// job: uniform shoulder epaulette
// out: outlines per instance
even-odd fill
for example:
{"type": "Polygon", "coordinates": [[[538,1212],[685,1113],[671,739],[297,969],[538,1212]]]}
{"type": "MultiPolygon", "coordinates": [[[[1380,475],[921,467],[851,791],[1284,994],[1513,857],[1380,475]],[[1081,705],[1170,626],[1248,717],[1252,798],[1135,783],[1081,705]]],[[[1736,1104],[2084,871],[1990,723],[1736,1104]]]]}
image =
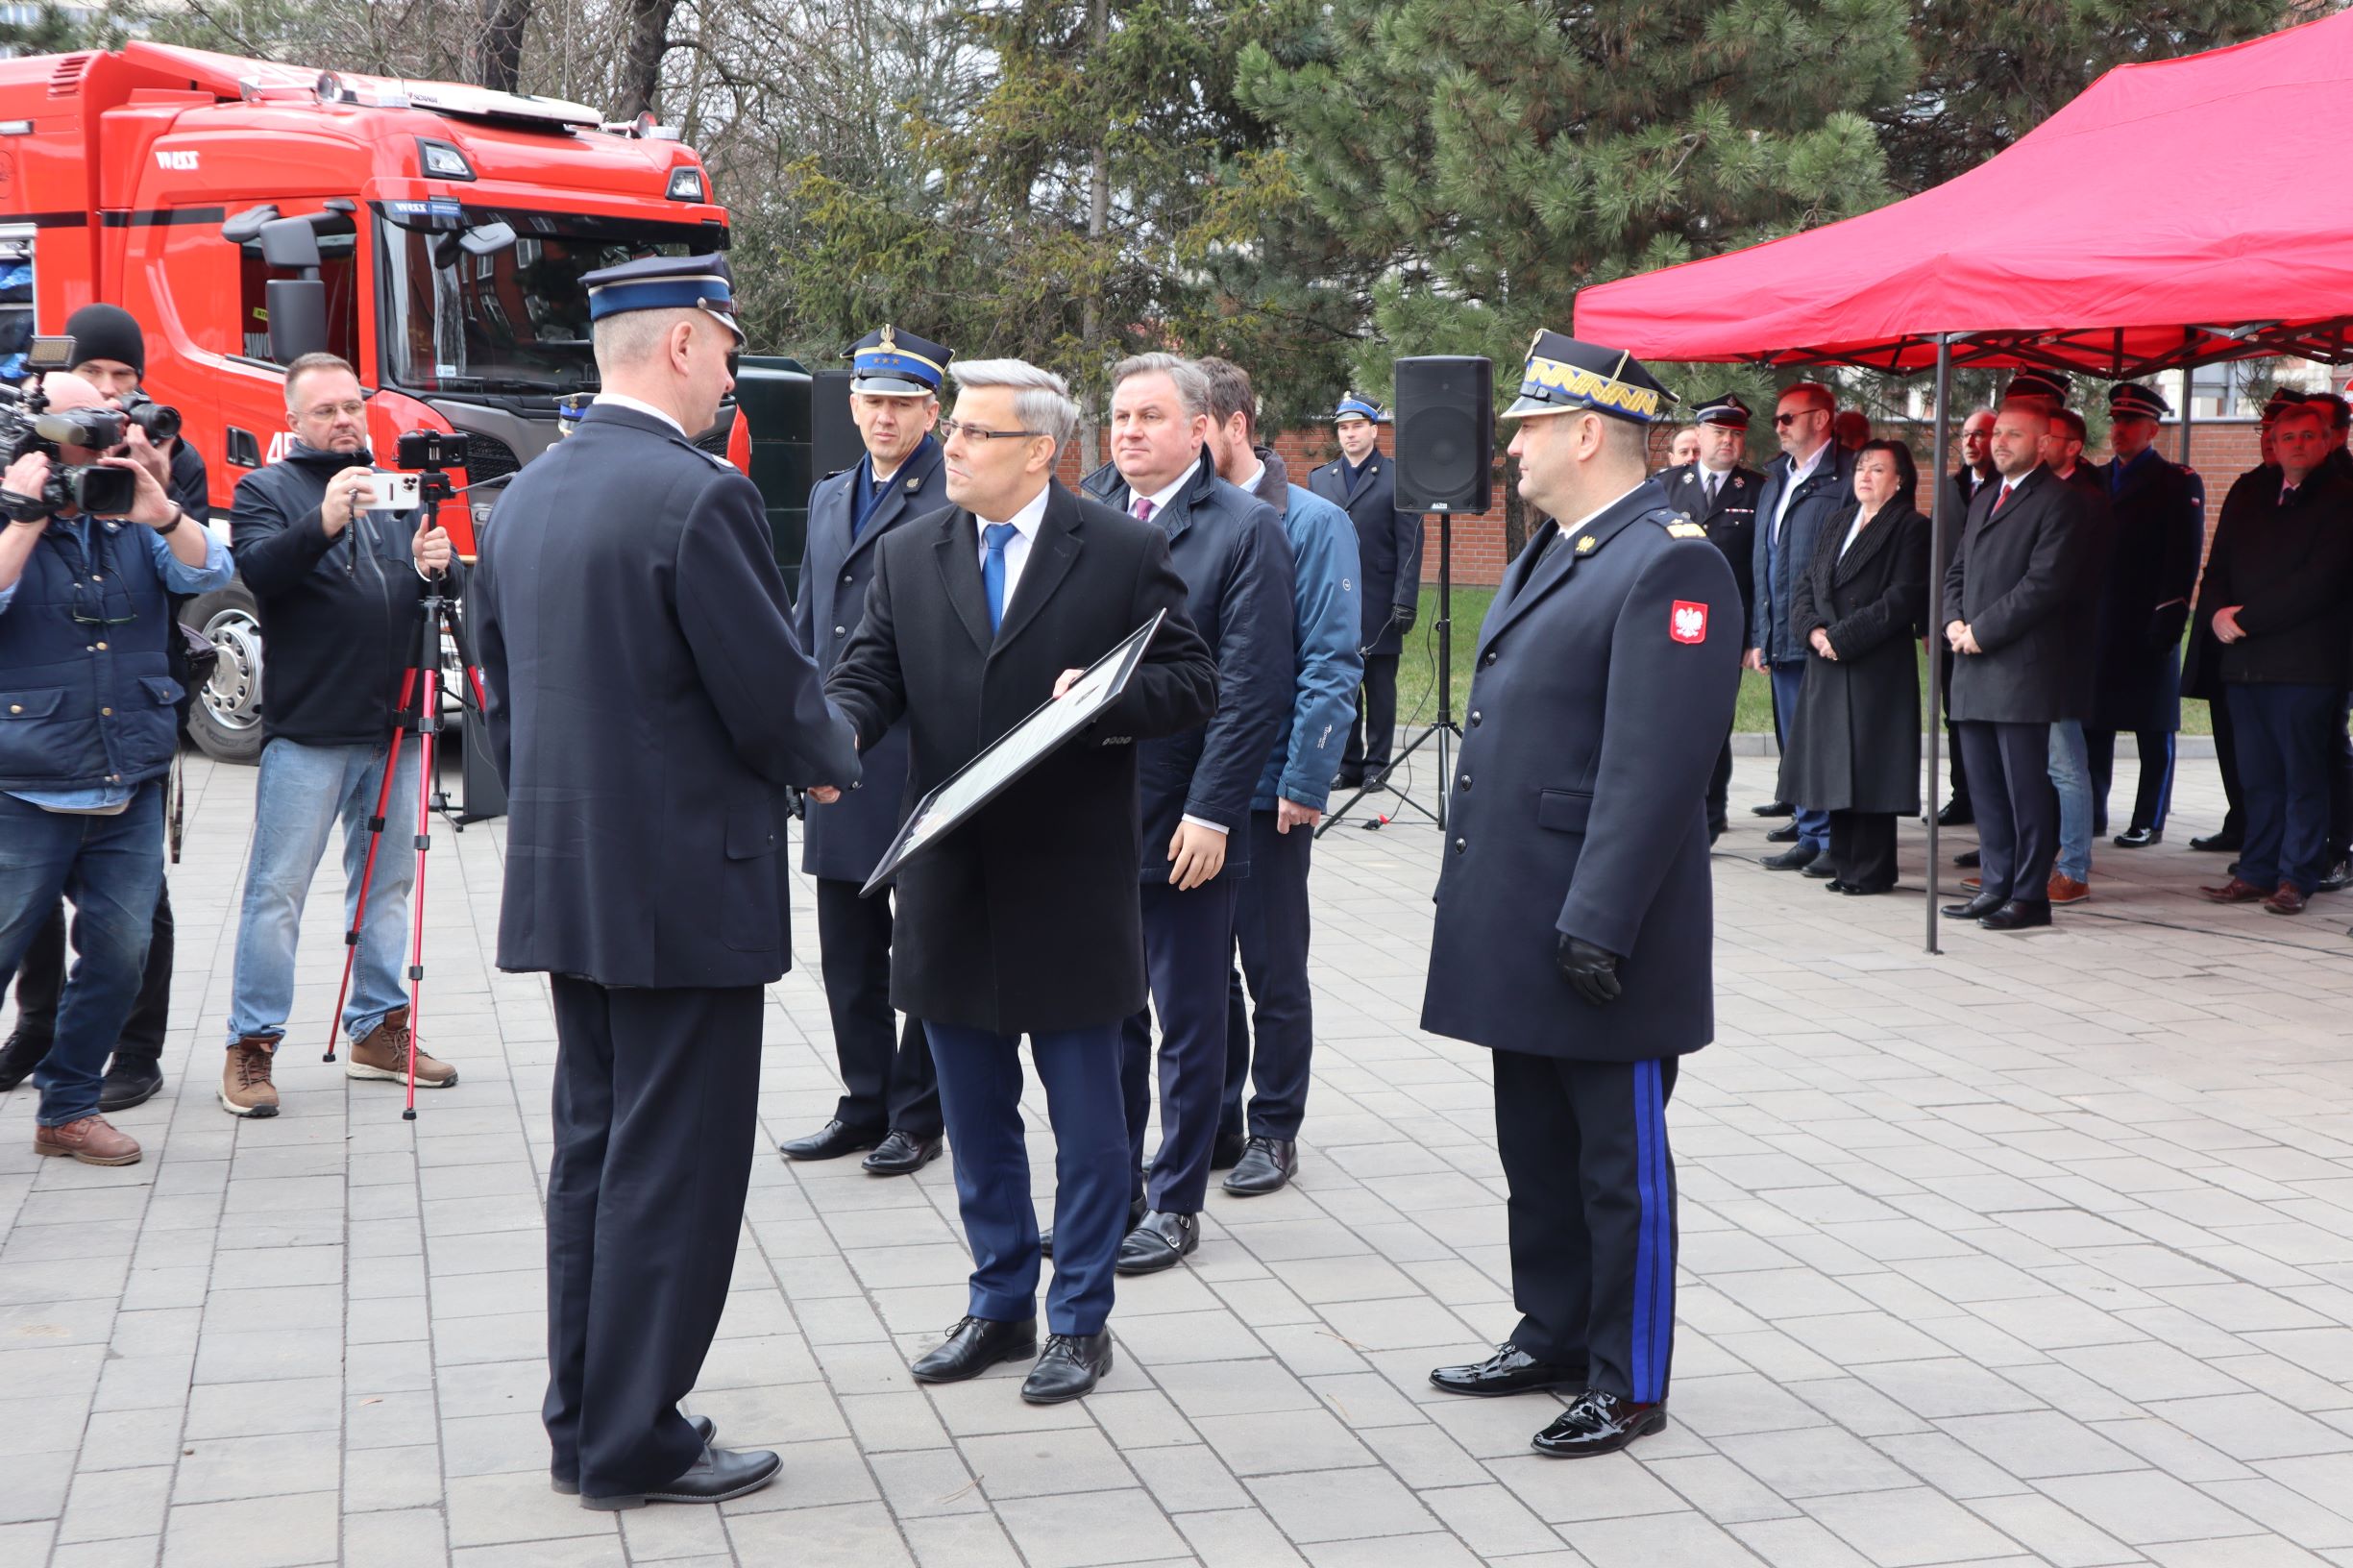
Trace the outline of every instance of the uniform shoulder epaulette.
{"type": "Polygon", "coordinates": [[[1644,514],[1648,520],[1663,527],[1671,538],[1707,538],[1706,529],[1683,513],[1658,507],[1644,514]]]}
{"type": "Polygon", "coordinates": [[[699,454],[704,457],[716,467],[724,470],[733,470],[734,464],[724,456],[697,448],[699,454]]]}
{"type": "Polygon", "coordinates": [[[847,467],[834,470],[821,476],[819,483],[830,479],[851,471],[847,467]]]}

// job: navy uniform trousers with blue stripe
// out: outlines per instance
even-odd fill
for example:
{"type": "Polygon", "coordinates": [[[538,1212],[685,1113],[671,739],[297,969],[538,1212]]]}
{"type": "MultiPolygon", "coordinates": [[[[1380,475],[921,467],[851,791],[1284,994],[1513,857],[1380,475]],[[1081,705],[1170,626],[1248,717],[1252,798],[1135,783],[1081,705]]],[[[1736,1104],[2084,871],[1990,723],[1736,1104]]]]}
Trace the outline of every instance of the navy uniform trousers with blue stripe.
{"type": "Polygon", "coordinates": [[[1523,1316],[1510,1340],[1537,1360],[1587,1368],[1587,1384],[1643,1404],[1665,1400],[1672,1353],[1677,1231],[1675,1172],[1666,1136],[1665,1108],[1677,1077],[1677,1058],[1620,1063],[1565,1060],[1500,1049],[1493,1053],[1499,1150],[1508,1185],[1508,1240],[1515,1303],[1523,1316]]]}

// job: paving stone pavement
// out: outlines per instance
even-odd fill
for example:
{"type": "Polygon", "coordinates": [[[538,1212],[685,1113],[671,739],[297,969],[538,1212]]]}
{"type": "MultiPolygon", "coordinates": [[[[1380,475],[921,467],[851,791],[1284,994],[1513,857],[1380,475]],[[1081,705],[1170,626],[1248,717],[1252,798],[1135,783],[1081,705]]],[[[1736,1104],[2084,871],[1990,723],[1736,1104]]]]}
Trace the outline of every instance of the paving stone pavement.
{"type": "MultiPolygon", "coordinates": [[[[1512,1325],[1485,1054],[1416,1031],[1438,837],[1428,825],[1332,832],[1315,858],[1318,1058],[1300,1182],[1268,1199],[1213,1199],[1191,1265],[1119,1287],[1116,1372],[1084,1403],[1036,1410],[1017,1399],[1017,1367],[957,1387],[918,1388],[903,1365],[962,1311],[965,1255],[945,1162],[908,1181],[778,1161],[770,1144],[823,1119],[837,1088],[805,898],[795,917],[804,966],[771,991],[753,1187],[728,1311],[690,1408],[785,1458],[779,1483],[732,1505],[595,1514],[549,1492],[541,1430],[541,1212],[553,1036],[543,982],[491,971],[502,829],[436,830],[429,878],[426,1041],[463,1073],[404,1124],[397,1089],[349,1083],[316,1058],[342,958],[332,879],[308,910],[281,1118],[240,1124],[213,1100],[254,773],[192,765],[191,844],[172,881],[180,933],[167,1094],[120,1119],[149,1153],[124,1171],[33,1158],[31,1089],[0,1098],[0,1566],[747,1563],[1069,1567],[1115,1563],[1846,1568],[1979,1563],[2246,1568],[2353,1560],[2353,1050],[2346,1043],[2348,899],[2293,921],[2185,896],[2221,865],[2183,846],[2220,813],[2210,762],[2186,764],[2171,842],[2141,854],[2100,848],[2093,900],[2026,937],[1950,931],[1941,958],[1921,950],[1923,830],[1906,826],[1903,891],[1858,900],[1756,867],[1772,762],[1744,757],[1717,866],[1719,1042],[1686,1066],[1670,1115],[1684,1196],[1674,1425],[1627,1456],[1566,1463],[1527,1451],[1554,1400],[1453,1401],[1426,1384],[1431,1364],[1476,1354],[1512,1325]]],[[[1051,1198],[1050,1138],[1031,1094],[1036,1192],[1051,1198]]]]}

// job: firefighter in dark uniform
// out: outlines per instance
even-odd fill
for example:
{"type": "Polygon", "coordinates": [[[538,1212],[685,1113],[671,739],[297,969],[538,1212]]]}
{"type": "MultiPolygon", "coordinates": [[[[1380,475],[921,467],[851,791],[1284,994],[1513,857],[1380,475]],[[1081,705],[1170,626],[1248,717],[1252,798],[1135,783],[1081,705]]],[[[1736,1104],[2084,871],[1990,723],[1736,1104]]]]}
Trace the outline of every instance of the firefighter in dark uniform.
{"type": "MultiPolygon", "coordinates": [[[[1658,477],[1670,504],[1705,529],[1708,537],[1724,552],[1738,583],[1745,623],[1753,606],[1753,544],[1755,509],[1763,474],[1741,464],[1752,412],[1738,395],[1728,392],[1702,406],[1694,416],[1700,450],[1697,461],[1669,469],[1658,477]]],[[[1729,727],[1707,789],[1707,825],[1711,843],[1727,829],[1728,784],[1733,770],[1729,727]]]]}
{"type": "MultiPolygon", "coordinates": [[[[936,1077],[923,1024],[911,1017],[898,1029],[889,996],[894,911],[890,896],[860,897],[860,890],[896,833],[902,815],[908,743],[903,720],[864,758],[861,787],[832,804],[806,805],[802,870],[815,879],[821,968],[845,1089],[832,1118],[819,1131],[780,1145],[788,1159],[821,1160],[871,1148],[862,1166],[876,1176],[913,1173],[940,1154],[942,1118],[936,1077]]],[[[828,674],[861,618],[880,538],[892,528],[947,506],[941,446],[932,432],[949,350],[885,325],[852,348],[851,413],[868,453],[856,465],[821,478],[811,492],[805,551],[796,607],[796,631],[821,672],[828,674]]]]}
{"type": "Polygon", "coordinates": [[[1417,619],[1423,540],[1422,517],[1395,508],[1393,464],[1378,446],[1378,429],[1386,417],[1372,400],[1351,393],[1341,399],[1333,417],[1343,455],[1311,473],[1310,491],[1338,505],[1350,515],[1359,537],[1363,674],[1355,719],[1335,782],[1336,788],[1352,790],[1382,779],[1390,764],[1396,722],[1396,686],[1404,638],[1417,619]]]}
{"type": "Polygon", "coordinates": [[[1532,1440],[1538,1452],[1568,1458],[1608,1453],[1663,1427],[1674,1328],[1676,1187],[1664,1118],[1679,1058],[1712,1040],[1712,912],[1704,786],[1735,707],[1744,625],[1736,577],[1722,552],[1644,477],[1647,425],[1662,416],[1669,397],[1630,355],[1540,331],[1513,405],[1523,497],[1553,518],[1507,571],[1480,635],[1458,776],[1453,783],[1422,1027],[1493,1049],[1498,1147],[1508,1186],[1508,1246],[1519,1326],[1486,1361],[1434,1370],[1436,1387],[1468,1396],[1559,1388],[1569,1407],[1532,1440]]]}

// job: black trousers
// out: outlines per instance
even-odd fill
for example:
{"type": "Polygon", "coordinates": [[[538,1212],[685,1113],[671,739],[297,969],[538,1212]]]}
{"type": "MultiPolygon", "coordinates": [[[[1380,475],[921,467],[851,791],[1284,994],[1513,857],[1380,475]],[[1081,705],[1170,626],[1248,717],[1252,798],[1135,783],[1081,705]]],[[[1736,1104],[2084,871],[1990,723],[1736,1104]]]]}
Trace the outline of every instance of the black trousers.
{"type": "Polygon", "coordinates": [[[1728,732],[1710,778],[1706,799],[1706,821],[1711,834],[1721,832],[1726,823],[1728,804],[1728,786],[1733,771],[1733,756],[1728,732]]]}
{"type": "Polygon", "coordinates": [[[552,1472],[593,1497],[645,1492],[675,1480],[698,1458],[703,1445],[676,1406],[693,1387],[723,1311],[742,1225],[755,1139],[763,988],[614,989],[561,975],[551,982],[559,1045],[552,1094],[553,1135],[546,1214],[550,1382],[542,1412],[552,1449],[552,1472]]]}
{"type": "Polygon", "coordinates": [[[1507,1181],[1508,1243],[1514,1302],[1523,1314],[1510,1341],[1544,1362],[1586,1367],[1588,1384],[1645,1404],[1666,1398],[1673,1344],[1677,1188],[1663,1114],[1679,1073],[1677,1058],[1625,1064],[1580,1062],[1497,1050],[1494,1082],[1499,1151],[1507,1181]]]}
{"type": "Polygon", "coordinates": [[[1399,654],[1366,654],[1361,684],[1358,697],[1355,719],[1343,750],[1342,767],[1375,772],[1387,768],[1391,759],[1396,723],[1399,654]]]}
{"type": "Polygon", "coordinates": [[[1943,712],[1948,716],[1945,721],[1949,787],[1949,797],[1955,810],[1965,815],[1973,815],[1969,778],[1961,748],[1957,724],[1950,718],[1950,687],[1954,659],[1949,650],[1942,664],[1941,682],[1943,712]]]}
{"type": "MultiPolygon", "coordinates": [[[[166,883],[159,894],[147,959],[132,1014],[118,1035],[112,1055],[116,1063],[159,1064],[167,1031],[174,955],[174,925],[166,883]]],[[[45,1043],[53,1038],[65,977],[66,906],[61,902],[36,933],[19,965],[16,980],[17,1035],[45,1043]]],[[[77,919],[75,949],[80,947],[77,919]]]]}
{"type": "Polygon", "coordinates": [[[1205,1203],[1227,1061],[1227,983],[1234,950],[1235,877],[1224,873],[1196,888],[1180,892],[1160,876],[1140,886],[1151,1005],[1122,1022],[1121,1090],[1133,1167],[1142,1168],[1154,1081],[1154,1017],[1161,1027],[1157,1052],[1161,1139],[1140,1191],[1153,1211],[1198,1214],[1205,1203]]]}
{"type": "Polygon", "coordinates": [[[1832,811],[1829,816],[1829,858],[1840,882],[1875,892],[1894,886],[1898,876],[1896,819],[1894,813],[1832,811]]]}
{"type": "Polygon", "coordinates": [[[2226,815],[2218,834],[2243,838],[2245,822],[2243,790],[2238,763],[2238,747],[2235,725],[2228,701],[2218,694],[2209,704],[2219,776],[2226,800],[2226,815]]]}
{"type": "Polygon", "coordinates": [[[846,1126],[869,1134],[895,1130],[925,1140],[939,1136],[943,1126],[938,1086],[928,1039],[920,1022],[910,1017],[900,1028],[889,998],[894,918],[891,895],[860,898],[858,883],[819,877],[816,891],[821,970],[845,1090],[834,1115],[846,1126]]]}
{"type": "Polygon", "coordinates": [[[1979,836],[1981,895],[2030,903],[2047,902],[2047,881],[2057,856],[2058,802],[2047,774],[2050,724],[1977,722],[1960,723],[1959,745],[1974,787],[1973,804],[1979,836]]]}
{"type": "MultiPolygon", "coordinates": [[[[2174,734],[2169,730],[2135,731],[2136,747],[2139,755],[2139,775],[2129,827],[2162,830],[2169,814],[2175,757],[2174,734]]],[[[2085,735],[2094,794],[2096,834],[2105,832],[2109,823],[2108,801],[2113,780],[2115,749],[2118,731],[2086,728],[2085,735]]]]}
{"type": "Polygon", "coordinates": [[[1239,1136],[1244,1131],[1244,1088],[1255,1079],[1256,1092],[1248,1105],[1247,1131],[1256,1136],[1287,1140],[1298,1138],[1311,1076],[1312,1042],[1311,992],[1308,968],[1311,929],[1309,880],[1313,829],[1301,825],[1278,834],[1276,811],[1253,811],[1250,816],[1251,874],[1238,883],[1235,928],[1238,964],[1229,978],[1226,1061],[1219,1131],[1239,1136]]]}

